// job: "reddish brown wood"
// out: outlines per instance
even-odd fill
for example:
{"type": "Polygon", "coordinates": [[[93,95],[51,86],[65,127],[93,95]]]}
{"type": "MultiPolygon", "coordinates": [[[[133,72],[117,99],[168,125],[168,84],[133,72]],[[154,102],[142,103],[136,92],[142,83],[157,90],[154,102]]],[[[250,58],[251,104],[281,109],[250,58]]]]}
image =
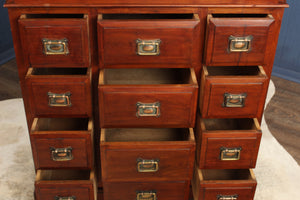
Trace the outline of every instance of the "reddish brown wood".
{"type": "Polygon", "coordinates": [[[88,33],[87,15],[84,15],[80,18],[72,18],[72,16],[63,15],[61,16],[54,16],[49,14],[40,19],[36,16],[26,15],[22,15],[19,20],[20,30],[21,31],[20,35],[22,42],[22,47],[25,58],[29,58],[29,65],[32,67],[89,67],[90,63],[88,33]],[[67,39],[69,54],[65,55],[45,55],[43,48],[43,39],[58,40],[67,39]]]}
{"type": "Polygon", "coordinates": [[[189,185],[190,185],[189,181],[178,181],[170,182],[172,181],[154,182],[110,182],[104,183],[104,189],[103,187],[104,195],[104,199],[116,200],[123,199],[136,199],[137,191],[156,191],[157,197],[158,198],[166,200],[188,200],[189,189],[189,185]]]}

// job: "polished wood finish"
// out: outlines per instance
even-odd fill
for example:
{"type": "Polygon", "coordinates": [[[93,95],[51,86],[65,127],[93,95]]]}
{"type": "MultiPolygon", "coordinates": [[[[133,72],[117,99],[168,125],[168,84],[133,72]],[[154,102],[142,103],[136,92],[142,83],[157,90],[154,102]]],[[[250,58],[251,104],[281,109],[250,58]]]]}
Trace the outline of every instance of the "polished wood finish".
{"type": "Polygon", "coordinates": [[[195,148],[195,142],[193,129],[133,129],[101,129],[101,139],[100,143],[101,153],[102,175],[102,180],[105,182],[130,181],[165,181],[188,180],[192,178],[194,158],[195,148]],[[149,160],[154,160],[158,162],[158,169],[154,172],[139,172],[137,168],[138,159],[149,160]]]}
{"type": "Polygon", "coordinates": [[[195,135],[197,147],[196,150],[196,162],[200,169],[236,169],[255,168],[259,147],[262,133],[257,119],[202,119],[198,116],[195,135]],[[240,148],[240,157],[236,160],[221,160],[221,148],[233,149],[240,148]]]}
{"type": "Polygon", "coordinates": [[[249,14],[219,14],[214,15],[209,15],[208,17],[206,45],[206,51],[204,55],[205,62],[207,66],[218,65],[260,65],[265,64],[265,49],[268,48],[267,38],[269,37],[269,27],[273,24],[274,20],[273,16],[269,15],[262,17],[256,14],[253,15],[249,14]],[[249,51],[245,52],[230,52],[230,36],[239,37],[245,37],[249,36],[253,37],[250,42],[249,51]]]}
{"type": "Polygon", "coordinates": [[[76,118],[78,119],[66,118],[61,119],[53,118],[35,118],[31,129],[30,136],[34,159],[35,165],[37,169],[52,169],[56,168],[59,169],[63,168],[92,169],[93,165],[93,124],[92,120],[86,119],[76,118]],[[68,148],[72,148],[72,159],[64,161],[56,161],[52,159],[51,148],[68,148]]]}
{"type": "Polygon", "coordinates": [[[26,83],[29,96],[32,107],[32,112],[37,116],[53,116],[51,117],[60,116],[91,116],[92,111],[91,92],[91,74],[89,69],[44,69],[30,68],[25,78],[26,83]],[[48,92],[59,94],[64,94],[69,92],[71,94],[70,99],[70,105],[64,106],[50,106],[48,92]]]}
{"type": "Polygon", "coordinates": [[[193,188],[194,200],[202,200],[207,199],[211,200],[215,199],[220,195],[228,196],[237,195],[239,200],[252,200],[254,197],[256,186],[257,184],[256,179],[252,170],[244,169],[246,170],[213,170],[215,169],[207,170],[203,170],[195,168],[194,179],[192,182],[193,188]]]}
{"type": "Polygon", "coordinates": [[[173,181],[175,182],[168,181],[164,181],[156,182],[153,181],[149,182],[110,182],[104,184],[104,199],[115,200],[119,200],[120,198],[125,199],[136,199],[138,191],[156,191],[157,197],[158,198],[166,200],[188,200],[189,189],[189,185],[190,185],[189,181],[173,181]]]}
{"type": "Polygon", "coordinates": [[[89,53],[88,16],[86,15],[71,15],[63,14],[59,15],[51,14],[43,14],[45,15],[38,14],[34,15],[32,14],[20,15],[19,23],[20,35],[22,43],[22,47],[24,54],[24,60],[28,60],[28,64],[32,67],[89,67],[90,63],[89,53]],[[44,49],[42,39],[57,40],[67,39],[67,48],[70,52],[66,55],[46,55],[44,49]]]}
{"type": "MultiPolygon", "coordinates": [[[[237,118],[257,117],[258,108],[265,103],[260,99],[265,98],[263,91],[266,90],[268,79],[263,69],[261,66],[239,67],[208,67],[204,66],[202,71],[199,104],[202,118],[237,118]],[[237,107],[230,107],[226,106],[225,93],[232,95],[246,95],[242,103],[237,107]]],[[[239,100],[237,98],[232,100],[239,100]]]]}
{"type": "Polygon", "coordinates": [[[119,127],[169,127],[188,128],[194,126],[198,92],[198,86],[196,76],[193,69],[154,69],[126,70],[104,69],[100,71],[99,80],[99,98],[100,120],[100,126],[104,128],[119,127]],[[160,116],[137,116],[137,102],[146,103],[151,103],[160,102],[160,116]]]}

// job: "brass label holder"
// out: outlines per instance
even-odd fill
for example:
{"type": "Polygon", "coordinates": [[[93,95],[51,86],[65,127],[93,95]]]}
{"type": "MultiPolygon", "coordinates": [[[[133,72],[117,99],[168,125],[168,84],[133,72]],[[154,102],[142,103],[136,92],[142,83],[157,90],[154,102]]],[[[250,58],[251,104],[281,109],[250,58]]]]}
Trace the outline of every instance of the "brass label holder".
{"type": "Polygon", "coordinates": [[[72,106],[71,99],[70,100],[71,92],[68,92],[60,94],[49,92],[47,93],[48,97],[48,105],[51,107],[68,107],[72,106]]]}
{"type": "Polygon", "coordinates": [[[158,102],[151,103],[147,103],[137,102],[136,105],[137,108],[136,115],[138,118],[141,117],[146,117],[150,116],[159,117],[160,115],[160,103],[158,102]]]}
{"type": "Polygon", "coordinates": [[[149,40],[145,40],[137,39],[136,42],[137,48],[137,52],[136,50],[137,55],[146,56],[160,55],[160,48],[161,40],[159,39],[149,40]]]}
{"type": "Polygon", "coordinates": [[[76,197],[74,196],[66,197],[62,197],[56,196],[55,195],[54,200],[76,200],[76,197]]]}
{"type": "Polygon", "coordinates": [[[232,52],[250,52],[252,47],[252,44],[253,36],[251,35],[244,37],[236,37],[231,35],[228,40],[229,40],[229,50],[228,48],[229,53],[232,52]]]}
{"type": "Polygon", "coordinates": [[[232,195],[217,195],[217,200],[237,200],[238,199],[238,195],[236,194],[232,195]]]}
{"type": "Polygon", "coordinates": [[[72,147],[60,148],[58,148],[50,147],[50,151],[52,160],[55,161],[68,161],[73,160],[72,147]]]}
{"type": "Polygon", "coordinates": [[[137,191],[136,194],[136,200],[157,200],[157,192],[155,191],[137,191]]]}
{"type": "Polygon", "coordinates": [[[155,159],[149,160],[138,158],[137,161],[137,171],[142,173],[147,172],[157,172],[159,169],[159,159],[155,159]]]}
{"type": "Polygon", "coordinates": [[[224,93],[224,101],[222,106],[225,107],[240,107],[240,108],[245,106],[245,100],[247,96],[247,93],[238,94],[224,93]]]}
{"type": "Polygon", "coordinates": [[[68,40],[66,39],[56,40],[52,40],[44,38],[43,40],[42,38],[43,48],[43,53],[46,55],[68,55],[69,53],[68,44],[68,40]]]}
{"type": "Polygon", "coordinates": [[[241,147],[231,148],[221,147],[220,150],[220,160],[224,161],[228,161],[239,160],[240,158],[240,154],[242,149],[241,147]]]}

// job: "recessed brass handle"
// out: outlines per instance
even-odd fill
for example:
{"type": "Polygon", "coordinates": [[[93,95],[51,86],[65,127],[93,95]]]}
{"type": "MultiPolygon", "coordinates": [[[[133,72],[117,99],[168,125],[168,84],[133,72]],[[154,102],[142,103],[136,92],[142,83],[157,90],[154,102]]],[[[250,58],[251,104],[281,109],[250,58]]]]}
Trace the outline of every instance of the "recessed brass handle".
{"type": "Polygon", "coordinates": [[[221,147],[220,150],[220,160],[226,161],[231,160],[231,161],[234,160],[238,160],[240,159],[240,155],[242,148],[240,147],[235,148],[231,148],[221,147]]]}
{"type": "Polygon", "coordinates": [[[70,107],[72,105],[70,97],[71,96],[71,92],[68,92],[60,94],[50,92],[46,93],[48,94],[48,105],[51,107],[70,107]]]}
{"type": "Polygon", "coordinates": [[[160,45],[161,41],[160,39],[150,40],[144,40],[138,39],[136,40],[137,48],[137,55],[159,55],[160,53],[160,45]]]}
{"type": "Polygon", "coordinates": [[[236,195],[217,195],[217,200],[237,200],[238,199],[238,195],[234,194],[236,195]]]}
{"type": "Polygon", "coordinates": [[[136,103],[137,109],[136,116],[139,117],[152,116],[159,117],[160,115],[160,104],[159,102],[151,103],[144,103],[138,102],[136,103]]]}
{"type": "Polygon", "coordinates": [[[46,38],[42,39],[43,47],[43,51],[45,55],[68,55],[69,53],[68,44],[68,40],[66,39],[56,40],[44,39],[46,38]]]}
{"type": "Polygon", "coordinates": [[[157,172],[159,169],[159,159],[146,160],[144,159],[138,158],[137,161],[137,171],[140,172],[157,172]]]}
{"type": "Polygon", "coordinates": [[[55,161],[69,161],[73,159],[72,151],[72,147],[60,148],[58,148],[50,147],[50,151],[52,160],[55,161]]]}
{"type": "Polygon", "coordinates": [[[76,200],[76,197],[74,196],[66,197],[62,197],[56,196],[55,195],[54,200],[76,200]]]}
{"type": "Polygon", "coordinates": [[[137,191],[136,194],[136,200],[157,200],[157,195],[156,191],[137,191]]]}
{"type": "Polygon", "coordinates": [[[253,36],[251,35],[244,37],[236,37],[231,35],[229,38],[229,52],[249,52],[251,51],[253,36]]]}
{"type": "Polygon", "coordinates": [[[245,100],[247,96],[247,93],[238,94],[224,93],[224,98],[223,107],[244,107],[245,105],[245,100]]]}

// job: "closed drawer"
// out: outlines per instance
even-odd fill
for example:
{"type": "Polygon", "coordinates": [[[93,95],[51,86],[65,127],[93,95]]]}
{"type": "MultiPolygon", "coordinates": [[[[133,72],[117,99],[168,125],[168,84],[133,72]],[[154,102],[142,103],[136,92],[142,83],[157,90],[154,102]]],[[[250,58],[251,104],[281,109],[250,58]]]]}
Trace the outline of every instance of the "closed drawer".
{"type": "Polygon", "coordinates": [[[19,22],[20,34],[25,60],[29,62],[28,65],[32,67],[89,67],[90,58],[89,53],[88,19],[87,15],[77,14],[31,14],[27,15],[21,15],[19,22]]]}
{"type": "Polygon", "coordinates": [[[195,115],[197,102],[198,88],[196,77],[193,69],[103,69],[100,71],[99,84],[99,96],[100,118],[100,125],[107,128],[116,127],[171,127],[186,128],[193,127],[195,122],[195,115]]]}
{"type": "Polygon", "coordinates": [[[35,118],[31,129],[30,136],[34,159],[35,165],[37,169],[62,168],[86,168],[91,169],[93,161],[93,124],[91,119],[83,118],[35,118]]]}
{"type": "Polygon", "coordinates": [[[269,28],[274,23],[274,19],[271,15],[257,14],[213,14],[208,16],[206,43],[205,61],[206,65],[260,65],[265,64],[265,53],[268,46],[269,28]]]}
{"type": "Polygon", "coordinates": [[[133,14],[122,14],[118,15],[106,14],[98,16],[98,27],[99,53],[100,63],[103,63],[107,67],[112,67],[112,65],[137,64],[165,64],[175,64],[179,67],[178,63],[183,67],[189,67],[193,64],[199,63],[199,42],[200,36],[199,18],[197,14],[145,14],[141,15],[133,14]]]}
{"type": "Polygon", "coordinates": [[[194,159],[195,145],[193,129],[148,129],[144,128],[142,129],[136,128],[128,129],[101,129],[101,136],[100,146],[101,154],[102,180],[111,182],[122,181],[146,181],[181,180],[191,180],[192,174],[194,159]]]}
{"type": "Polygon", "coordinates": [[[205,118],[238,118],[257,117],[257,115],[259,108],[263,108],[265,100],[267,87],[268,79],[263,69],[263,67],[259,66],[227,67],[208,67],[204,66],[203,69],[200,90],[200,100],[199,105],[202,117],[205,118]]]}
{"type": "Polygon", "coordinates": [[[251,168],[255,167],[262,133],[258,122],[256,118],[254,119],[200,119],[200,116],[197,120],[196,136],[197,149],[196,158],[199,168],[213,169],[228,169],[251,168]]]}
{"type": "Polygon", "coordinates": [[[190,185],[189,181],[179,181],[169,182],[164,182],[105,182],[103,187],[104,191],[104,199],[115,200],[123,199],[150,200],[162,199],[165,200],[188,200],[189,189],[189,185],[190,185]]]}
{"type": "Polygon", "coordinates": [[[95,177],[93,171],[85,170],[38,170],[37,173],[35,183],[35,200],[64,200],[66,199],[71,200],[97,200],[97,188],[95,182],[95,177]]]}
{"type": "Polygon", "coordinates": [[[27,85],[28,92],[33,112],[38,116],[91,116],[91,76],[90,69],[86,68],[30,68],[27,73],[25,80],[27,85]]]}
{"type": "Polygon", "coordinates": [[[194,178],[192,182],[193,195],[195,200],[229,200],[227,199],[234,200],[252,200],[254,197],[257,182],[253,172],[251,169],[223,170],[217,170],[213,169],[207,170],[202,170],[195,168],[194,178]]]}

